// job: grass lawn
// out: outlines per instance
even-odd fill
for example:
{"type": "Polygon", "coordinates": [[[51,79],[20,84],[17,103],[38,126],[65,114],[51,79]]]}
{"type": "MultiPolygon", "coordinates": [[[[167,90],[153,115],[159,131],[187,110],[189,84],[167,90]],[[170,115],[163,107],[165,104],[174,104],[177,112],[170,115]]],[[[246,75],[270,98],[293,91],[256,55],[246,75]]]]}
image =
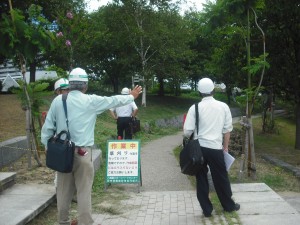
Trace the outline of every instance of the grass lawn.
{"type": "Polygon", "coordinates": [[[261,132],[261,120],[257,119],[253,123],[256,130],[255,135],[255,142],[257,143],[256,152],[257,155],[269,154],[270,155],[280,159],[290,164],[294,165],[298,167],[300,166],[300,150],[297,150],[294,148],[295,144],[295,139],[296,127],[294,122],[287,118],[281,117],[276,118],[275,122],[278,132],[271,134],[265,134],[261,132]]]}

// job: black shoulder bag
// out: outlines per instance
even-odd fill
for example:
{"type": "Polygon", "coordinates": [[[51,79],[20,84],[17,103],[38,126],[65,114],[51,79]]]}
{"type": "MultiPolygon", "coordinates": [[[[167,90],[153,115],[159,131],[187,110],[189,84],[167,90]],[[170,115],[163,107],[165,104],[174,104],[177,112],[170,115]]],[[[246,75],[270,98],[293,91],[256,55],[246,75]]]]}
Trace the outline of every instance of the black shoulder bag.
{"type": "Polygon", "coordinates": [[[67,95],[69,94],[63,94],[62,97],[63,105],[65,113],[66,121],[68,130],[66,132],[65,130],[60,132],[59,134],[55,135],[49,139],[47,144],[46,163],[47,167],[48,167],[56,171],[64,173],[69,173],[72,171],[73,167],[74,154],[75,148],[75,143],[70,140],[70,136],[68,124],[67,107],[66,103],[67,95]]]}
{"type": "Polygon", "coordinates": [[[136,117],[132,117],[130,123],[129,123],[131,130],[132,134],[134,134],[140,131],[141,130],[140,123],[140,119],[139,121],[136,117]]]}
{"type": "MultiPolygon", "coordinates": [[[[198,139],[193,140],[193,138],[194,132],[189,139],[183,141],[183,148],[180,153],[180,162],[181,172],[184,174],[192,176],[197,174],[201,169],[204,163],[204,160],[200,144],[199,143],[198,139]]],[[[195,107],[196,125],[197,133],[198,135],[199,115],[198,109],[198,105],[196,102],[195,107]]]]}

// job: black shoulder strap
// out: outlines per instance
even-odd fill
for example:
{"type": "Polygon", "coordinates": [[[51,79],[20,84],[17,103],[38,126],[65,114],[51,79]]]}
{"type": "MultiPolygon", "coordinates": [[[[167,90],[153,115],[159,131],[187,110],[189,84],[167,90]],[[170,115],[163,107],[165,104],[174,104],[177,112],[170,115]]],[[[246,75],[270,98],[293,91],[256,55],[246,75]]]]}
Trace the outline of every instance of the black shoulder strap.
{"type": "Polygon", "coordinates": [[[67,108],[66,101],[68,94],[67,92],[67,94],[63,94],[62,97],[63,105],[66,119],[67,127],[69,131],[68,122],[68,117],[67,108]]]}
{"type": "Polygon", "coordinates": [[[198,103],[195,103],[195,110],[196,124],[197,133],[198,135],[199,125],[199,114],[198,107],[198,103]]]}

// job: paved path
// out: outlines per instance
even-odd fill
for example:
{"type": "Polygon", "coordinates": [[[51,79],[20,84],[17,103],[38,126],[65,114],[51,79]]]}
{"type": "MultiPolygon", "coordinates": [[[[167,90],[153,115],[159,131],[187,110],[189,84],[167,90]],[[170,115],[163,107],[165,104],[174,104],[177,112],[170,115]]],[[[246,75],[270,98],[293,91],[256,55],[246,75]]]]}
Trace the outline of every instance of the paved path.
{"type": "Polygon", "coordinates": [[[151,142],[144,146],[141,151],[141,159],[142,181],[142,191],[180,191],[193,190],[193,188],[190,183],[190,182],[186,176],[180,173],[180,168],[177,160],[174,156],[173,150],[182,143],[182,134],[178,133],[177,135],[167,136],[164,137],[151,142]]]}
{"type": "Polygon", "coordinates": [[[298,225],[300,220],[299,212],[286,202],[285,200],[266,185],[261,183],[247,184],[232,184],[233,198],[242,205],[238,213],[240,221],[236,220],[233,216],[227,216],[223,213],[218,213],[218,216],[214,210],[212,218],[206,218],[202,215],[202,211],[197,200],[195,191],[189,182],[187,176],[181,174],[179,165],[173,154],[173,149],[177,146],[181,144],[183,134],[179,133],[174,135],[164,137],[147,144],[141,149],[142,181],[143,183],[140,194],[137,190],[134,186],[127,185],[125,189],[129,196],[128,199],[120,201],[120,207],[123,211],[122,215],[99,214],[94,214],[95,224],[101,223],[103,225],[184,225],[211,224],[215,225],[224,224],[263,225],[269,224],[276,225],[288,224],[291,225],[298,225]]]}

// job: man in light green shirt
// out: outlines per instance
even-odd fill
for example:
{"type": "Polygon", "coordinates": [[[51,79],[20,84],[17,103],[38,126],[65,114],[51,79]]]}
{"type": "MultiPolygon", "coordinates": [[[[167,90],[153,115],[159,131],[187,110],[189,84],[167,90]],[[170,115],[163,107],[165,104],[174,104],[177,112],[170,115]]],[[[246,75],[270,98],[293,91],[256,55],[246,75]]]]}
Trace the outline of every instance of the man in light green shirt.
{"type": "MultiPolygon", "coordinates": [[[[88,76],[84,70],[80,68],[76,68],[69,74],[69,79],[70,91],[66,99],[68,115],[69,128],[71,139],[75,144],[75,149],[73,169],[71,173],[62,173],[58,172],[57,181],[57,195],[58,221],[60,225],[70,225],[69,212],[74,190],[77,189],[78,220],[72,221],[72,225],[93,225],[91,203],[91,194],[94,175],[94,170],[92,160],[91,148],[94,144],[94,130],[97,115],[111,108],[126,105],[132,102],[138,97],[142,90],[140,86],[136,86],[128,95],[120,95],[109,97],[105,97],[94,95],[89,95],[85,94],[88,82],[88,76]]],[[[46,147],[48,141],[54,133],[58,134],[63,130],[67,130],[67,126],[62,99],[62,95],[58,95],[52,102],[41,132],[41,141],[46,147]]]]}

